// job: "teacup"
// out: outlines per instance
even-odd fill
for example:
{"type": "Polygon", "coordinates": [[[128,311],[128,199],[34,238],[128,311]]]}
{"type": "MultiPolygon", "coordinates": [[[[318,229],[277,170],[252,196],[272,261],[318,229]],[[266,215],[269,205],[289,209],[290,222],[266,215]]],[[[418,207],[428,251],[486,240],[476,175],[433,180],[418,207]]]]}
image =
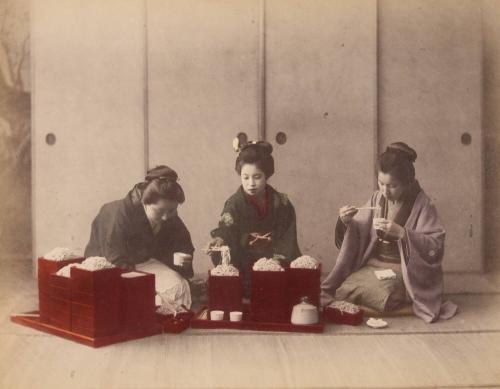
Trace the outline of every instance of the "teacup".
{"type": "Polygon", "coordinates": [[[186,263],[188,263],[192,261],[192,256],[189,254],[184,253],[180,252],[175,252],[173,255],[173,261],[174,265],[178,266],[182,266],[186,263]]]}
{"type": "Polygon", "coordinates": [[[210,319],[213,321],[219,321],[223,320],[224,316],[224,311],[216,310],[214,310],[210,312],[210,319]]]}
{"type": "Polygon", "coordinates": [[[235,322],[243,321],[242,320],[242,312],[238,311],[231,311],[230,314],[230,321],[235,322]]]}

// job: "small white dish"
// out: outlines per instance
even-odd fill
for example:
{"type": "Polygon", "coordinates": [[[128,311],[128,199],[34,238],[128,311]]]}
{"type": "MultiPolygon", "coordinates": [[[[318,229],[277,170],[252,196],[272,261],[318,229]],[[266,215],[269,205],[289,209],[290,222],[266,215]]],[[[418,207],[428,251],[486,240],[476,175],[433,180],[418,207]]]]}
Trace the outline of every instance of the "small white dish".
{"type": "Polygon", "coordinates": [[[238,311],[231,311],[230,314],[230,321],[233,322],[238,322],[242,321],[242,312],[238,311]]]}
{"type": "Polygon", "coordinates": [[[385,321],[381,319],[369,318],[366,323],[369,327],[373,328],[378,329],[384,328],[388,326],[388,323],[385,321]]]}
{"type": "Polygon", "coordinates": [[[223,320],[224,316],[224,311],[216,310],[210,312],[210,319],[213,321],[219,321],[223,320]]]}

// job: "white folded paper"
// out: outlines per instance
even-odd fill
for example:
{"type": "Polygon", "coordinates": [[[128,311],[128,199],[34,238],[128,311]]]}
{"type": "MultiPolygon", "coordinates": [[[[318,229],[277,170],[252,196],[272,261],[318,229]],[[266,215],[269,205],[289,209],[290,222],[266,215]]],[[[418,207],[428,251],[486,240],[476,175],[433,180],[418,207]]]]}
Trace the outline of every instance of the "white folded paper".
{"type": "Polygon", "coordinates": [[[136,272],[132,271],[130,272],[129,272],[121,274],[121,277],[124,278],[134,278],[144,276],[147,274],[136,272]]]}
{"type": "Polygon", "coordinates": [[[374,271],[375,275],[376,276],[378,280],[383,280],[396,279],[396,273],[391,269],[386,269],[382,270],[378,270],[374,271]]]}

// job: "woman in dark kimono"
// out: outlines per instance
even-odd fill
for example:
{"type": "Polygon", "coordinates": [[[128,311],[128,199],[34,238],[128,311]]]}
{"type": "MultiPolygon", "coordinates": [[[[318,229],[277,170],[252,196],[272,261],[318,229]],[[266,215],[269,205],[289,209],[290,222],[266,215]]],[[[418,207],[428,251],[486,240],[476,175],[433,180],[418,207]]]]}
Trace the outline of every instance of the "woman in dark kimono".
{"type": "Polygon", "coordinates": [[[335,242],[340,251],[335,266],[322,284],[323,298],[334,295],[336,300],[345,300],[380,311],[389,311],[396,310],[408,303],[412,303],[414,313],[427,322],[432,322],[442,318],[451,318],[457,311],[456,305],[448,301],[443,301],[443,273],[441,264],[444,252],[445,231],[439,220],[436,209],[429,197],[424,193],[415,177],[414,163],[417,156],[416,152],[405,143],[397,142],[388,146],[378,159],[378,189],[360,210],[352,206],[345,206],[340,209],[335,232],[335,242]],[[393,274],[389,279],[380,279],[380,270],[392,270],[393,274]]]}
{"type": "Polygon", "coordinates": [[[177,213],[177,207],[185,201],[184,193],[177,181],[178,177],[175,171],[166,166],[159,166],[148,172],[145,181],[135,185],[125,198],[103,205],[92,224],[90,240],[85,250],[85,256],[102,256],[117,266],[130,270],[134,269],[154,273],[156,280],[157,299],[157,303],[168,300],[171,305],[185,305],[189,308],[191,301],[189,285],[185,279],[193,277],[192,257],[194,250],[189,232],[177,213]]]}
{"type": "Polygon", "coordinates": [[[243,145],[236,160],[235,169],[241,180],[241,185],[236,192],[225,202],[218,228],[214,229],[211,233],[213,239],[209,245],[209,251],[214,265],[218,265],[220,261],[220,253],[210,251],[211,247],[225,245],[229,246],[232,264],[240,270],[244,278],[246,294],[249,290],[249,271],[254,262],[262,257],[275,258],[285,261],[292,261],[301,255],[297,242],[296,217],[294,208],[287,195],[277,191],[266,182],[274,174],[274,160],[272,156],[272,145],[266,142],[260,141],[243,145]]]}

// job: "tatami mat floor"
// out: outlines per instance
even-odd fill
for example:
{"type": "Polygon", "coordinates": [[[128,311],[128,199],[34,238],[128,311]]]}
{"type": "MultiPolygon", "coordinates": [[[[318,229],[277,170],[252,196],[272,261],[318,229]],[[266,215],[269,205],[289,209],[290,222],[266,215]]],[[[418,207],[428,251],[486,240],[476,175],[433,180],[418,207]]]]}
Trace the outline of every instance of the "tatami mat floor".
{"type": "Polygon", "coordinates": [[[448,296],[460,305],[460,314],[451,320],[428,325],[414,317],[388,318],[389,327],[383,330],[373,330],[367,327],[328,326],[323,335],[227,331],[188,330],[180,335],[160,335],[98,349],[94,349],[11,323],[8,315],[37,308],[36,286],[29,261],[4,261],[0,262],[0,388],[153,388],[214,387],[219,388],[312,387],[359,388],[461,388],[500,387],[500,294],[488,293],[448,296]]]}

